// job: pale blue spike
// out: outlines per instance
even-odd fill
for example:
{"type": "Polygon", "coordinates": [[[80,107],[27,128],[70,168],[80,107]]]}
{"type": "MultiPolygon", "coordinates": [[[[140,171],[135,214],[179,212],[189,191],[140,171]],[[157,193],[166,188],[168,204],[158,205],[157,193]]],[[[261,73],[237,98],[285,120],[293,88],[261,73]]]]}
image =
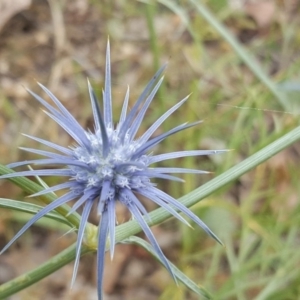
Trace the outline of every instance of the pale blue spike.
{"type": "Polygon", "coordinates": [[[39,192],[32,194],[29,196],[27,197],[35,197],[46,194],[57,191],[63,189],[70,188],[77,185],[78,184],[74,181],[69,181],[61,184],[56,185],[45,189],[39,192]]]}
{"type": "Polygon", "coordinates": [[[98,204],[97,212],[98,210],[98,215],[101,215],[103,211],[104,209],[105,211],[105,207],[109,198],[109,194],[111,187],[111,182],[108,180],[104,180],[102,184],[101,192],[98,204]]]}
{"type": "Polygon", "coordinates": [[[84,233],[88,218],[93,204],[93,200],[91,199],[87,201],[86,202],[81,216],[80,225],[78,231],[76,246],[76,254],[73,272],[71,283],[71,289],[74,285],[77,274],[79,264],[81,248],[84,236],[84,233]]]}
{"type": "Polygon", "coordinates": [[[10,247],[25,231],[37,221],[51,211],[60,206],[74,199],[75,195],[71,192],[70,192],[52,202],[42,209],[31,218],[22,228],[9,242],[5,247],[1,250],[0,255],[10,247]]]}
{"type": "Polygon", "coordinates": [[[103,300],[103,276],[104,266],[106,247],[106,242],[108,230],[109,222],[109,218],[108,211],[104,210],[102,213],[99,225],[98,239],[97,260],[97,282],[98,300],[103,300]]]}
{"type": "Polygon", "coordinates": [[[70,176],[72,175],[72,171],[67,169],[44,169],[46,170],[42,170],[24,171],[11,173],[3,175],[0,176],[0,179],[4,179],[17,177],[26,176],[70,176]]]}
{"type": "Polygon", "coordinates": [[[86,136],[85,132],[81,126],[74,117],[64,106],[54,95],[53,93],[44,86],[42,84],[38,83],[38,84],[44,91],[52,100],[57,106],[64,115],[66,118],[66,119],[75,130],[78,135],[79,135],[81,139],[83,144],[89,149],[90,148],[90,144],[89,141],[86,136]]]}
{"type": "MultiPolygon", "coordinates": [[[[60,121],[59,125],[65,129],[66,127],[71,128],[73,128],[72,132],[73,130],[74,132],[74,128],[77,134],[80,138],[82,142],[86,147],[88,149],[91,147],[83,129],[80,125],[75,119],[68,111],[52,93],[45,87],[39,83],[38,82],[39,85],[48,95],[61,110],[62,114],[50,105],[46,101],[36,94],[27,89],[28,92],[34,97],[45,107],[49,110],[56,119],[60,121]],[[64,124],[64,126],[61,125],[64,124]]],[[[55,121],[58,123],[56,120],[55,121]]]]}
{"type": "Polygon", "coordinates": [[[77,200],[69,211],[67,215],[65,216],[68,216],[75,212],[78,208],[84,204],[89,198],[93,198],[93,196],[95,193],[94,189],[93,191],[89,190],[89,191],[85,193],[77,200]]]}
{"type": "Polygon", "coordinates": [[[115,168],[117,172],[126,172],[126,169],[134,168],[142,170],[146,168],[145,164],[139,162],[131,161],[127,163],[124,163],[116,164],[116,166],[115,168]]]}
{"type": "Polygon", "coordinates": [[[163,81],[164,77],[162,77],[151,92],[149,96],[148,96],[141,109],[134,120],[133,121],[130,128],[128,132],[129,134],[129,139],[132,140],[133,140],[142,122],[146,112],[149,107],[149,106],[153,100],[153,99],[157,92],[163,81]]]}
{"type": "Polygon", "coordinates": [[[110,45],[109,38],[107,42],[106,54],[106,58],[105,77],[105,82],[104,97],[103,101],[104,107],[104,123],[108,126],[113,126],[112,111],[112,106],[111,87],[111,70],[110,51],[110,45]]]}
{"type": "Polygon", "coordinates": [[[158,206],[162,207],[179,220],[188,226],[191,227],[191,225],[175,210],[168,204],[164,201],[161,199],[157,197],[152,193],[148,191],[146,190],[148,189],[138,189],[136,192],[141,195],[156,203],[158,206]]]}
{"type": "Polygon", "coordinates": [[[37,165],[62,165],[75,166],[87,169],[90,167],[88,165],[82,162],[71,159],[63,159],[65,160],[59,159],[54,159],[50,158],[52,159],[39,159],[21,162],[14,163],[7,165],[7,167],[12,168],[14,168],[19,166],[32,164],[37,165]]]}
{"type": "Polygon", "coordinates": [[[118,193],[120,194],[124,197],[128,197],[126,198],[130,199],[130,203],[133,203],[139,210],[148,220],[150,223],[151,219],[147,211],[140,201],[131,191],[132,190],[126,189],[128,188],[124,188],[118,193]]]}
{"type": "Polygon", "coordinates": [[[92,96],[93,98],[92,92],[93,94],[93,90],[89,80],[87,79],[89,94],[91,101],[93,115],[94,119],[94,123],[96,131],[96,132],[100,130],[100,122],[97,110],[96,103],[94,102],[92,96]]]}
{"type": "Polygon", "coordinates": [[[26,88],[26,91],[34,97],[38,102],[49,110],[52,114],[57,116],[58,117],[63,117],[61,113],[56,109],[52,106],[46,101],[41,97],[35,93],[30,90],[26,88]]]}
{"type": "Polygon", "coordinates": [[[134,159],[143,154],[147,151],[149,150],[156,145],[169,136],[178,132],[189,128],[199,124],[202,121],[200,121],[189,124],[185,123],[178,126],[172,129],[167,132],[160,135],[150,140],[137,149],[135,153],[133,154],[132,159],[134,159]]]}
{"type": "Polygon", "coordinates": [[[191,150],[189,151],[183,151],[173,152],[156,155],[149,157],[149,164],[157,163],[158,162],[176,158],[186,157],[197,156],[211,155],[223,153],[230,151],[231,150],[191,150]]]}
{"type": "Polygon", "coordinates": [[[148,95],[157,79],[162,73],[165,69],[166,68],[166,64],[159,69],[149,82],[136,102],[127,116],[125,120],[120,129],[119,137],[123,140],[127,131],[129,128],[141,104],[147,96],[148,95]]]}
{"type": "Polygon", "coordinates": [[[127,112],[129,99],[129,96],[130,90],[128,85],[124,100],[121,113],[119,121],[119,126],[121,126],[124,122],[125,121],[127,112]]]}
{"type": "MultiPolygon", "coordinates": [[[[45,115],[46,114],[52,119],[63,129],[76,141],[79,145],[88,149],[90,148],[90,142],[86,142],[80,137],[79,136],[78,132],[74,131],[74,128],[70,128],[70,126],[69,125],[64,123],[62,120],[48,112],[49,111],[44,111],[45,115]]],[[[86,140],[88,141],[87,138],[86,140]]]]}
{"type": "Polygon", "coordinates": [[[183,179],[176,177],[172,175],[164,174],[153,171],[143,170],[145,171],[138,171],[133,173],[135,177],[136,176],[145,176],[149,178],[158,178],[170,180],[175,181],[182,182],[186,182],[183,179]]]}
{"type": "Polygon", "coordinates": [[[43,85],[41,83],[37,82],[38,84],[43,90],[51,99],[57,106],[67,119],[71,120],[72,122],[81,128],[81,127],[77,121],[73,116],[56,97],[52,92],[43,85]]]}
{"type": "Polygon", "coordinates": [[[33,153],[44,156],[52,158],[65,159],[70,159],[70,157],[55,153],[47,151],[37,149],[33,148],[21,147],[19,147],[19,149],[32,153],[33,153]]]}
{"type": "Polygon", "coordinates": [[[44,140],[40,138],[25,134],[21,134],[24,136],[36,141],[49,147],[71,156],[73,155],[73,151],[69,149],[53,143],[46,140],[44,140]]]}
{"type": "Polygon", "coordinates": [[[34,163],[38,160],[25,160],[27,161],[17,162],[11,163],[5,166],[8,168],[13,169],[20,166],[29,165],[34,163]]]}
{"type": "Polygon", "coordinates": [[[94,117],[96,121],[96,118],[99,122],[99,126],[101,133],[103,149],[102,148],[104,159],[108,155],[110,147],[109,145],[109,141],[106,128],[101,112],[97,98],[90,84],[88,86],[89,90],[90,98],[94,108],[93,113],[97,114],[94,117]]]}
{"type": "Polygon", "coordinates": [[[108,202],[107,207],[108,211],[109,227],[110,246],[110,254],[111,260],[113,259],[115,248],[115,229],[116,223],[115,204],[115,200],[113,199],[109,199],[108,202]]]}
{"type": "Polygon", "coordinates": [[[222,245],[224,245],[223,244],[219,238],[213,233],[205,223],[190,210],[180,202],[176,200],[169,195],[158,189],[154,187],[153,188],[153,192],[160,198],[166,201],[188,216],[190,218],[199,226],[209,235],[222,245]]]}
{"type": "Polygon", "coordinates": [[[178,103],[171,108],[165,113],[156,121],[150,127],[141,137],[139,140],[141,144],[145,143],[153,134],[166,119],[174,112],[186,102],[189,97],[189,95],[183,99],[178,103]]]}
{"type": "Polygon", "coordinates": [[[163,173],[183,173],[200,174],[208,174],[211,172],[200,170],[195,169],[181,168],[171,168],[164,167],[166,168],[149,168],[147,169],[154,172],[163,173]]]}
{"type": "Polygon", "coordinates": [[[162,262],[166,268],[172,276],[175,282],[177,283],[177,280],[175,275],[173,272],[171,267],[169,263],[158,244],[151,230],[147,224],[139,211],[136,207],[130,203],[127,207],[133,215],[141,227],[143,231],[149,240],[158,256],[159,256],[162,262]]]}

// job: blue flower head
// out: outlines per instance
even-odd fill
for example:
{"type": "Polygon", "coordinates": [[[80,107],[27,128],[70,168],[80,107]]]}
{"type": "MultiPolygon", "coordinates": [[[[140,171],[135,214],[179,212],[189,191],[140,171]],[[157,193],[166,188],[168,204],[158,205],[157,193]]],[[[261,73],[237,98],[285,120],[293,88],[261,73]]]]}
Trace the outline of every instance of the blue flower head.
{"type": "Polygon", "coordinates": [[[154,163],[181,157],[207,155],[224,152],[224,150],[205,150],[183,151],[154,155],[149,153],[152,149],[167,137],[198,124],[199,122],[189,124],[185,123],[157,136],[151,137],[161,124],[189,98],[186,97],[166,112],[140,137],[135,137],[146,112],[162,82],[163,78],[159,79],[166,66],[161,67],[150,81],[130,111],[128,113],[129,88],[127,89],[118,125],[114,126],[112,115],[111,82],[110,47],[108,42],[106,55],[105,88],[103,92],[103,107],[101,111],[98,101],[89,82],[88,88],[91,101],[94,120],[94,132],[83,129],[75,119],[56,97],[44,85],[38,84],[51,99],[56,106],[55,108],[35,93],[29,91],[45,109],[45,113],[52,119],[74,139],[75,144],[68,148],[63,147],[46,140],[27,135],[26,136],[55,150],[55,152],[26,148],[21,149],[43,156],[45,158],[14,163],[7,166],[11,168],[31,164],[49,166],[57,165],[63,168],[22,171],[1,176],[1,178],[10,178],[20,176],[66,176],[69,180],[63,183],[46,189],[34,195],[36,196],[60,190],[67,189],[66,193],[42,209],[29,221],[25,225],[5,247],[1,254],[34,223],[39,219],[56,208],[72,200],[76,200],[70,213],[83,206],[81,221],[78,231],[75,263],[72,283],[74,282],[79,262],[81,246],[84,236],[85,227],[93,204],[97,204],[98,213],[101,217],[99,222],[97,261],[99,299],[101,299],[105,248],[107,237],[110,241],[110,253],[113,258],[115,243],[115,228],[116,224],[115,207],[117,200],[125,205],[139,224],[167,269],[173,275],[172,270],[144,218],[147,214],[146,209],[139,200],[139,196],[143,196],[165,209],[184,223],[189,224],[177,211],[183,212],[206,231],[213,238],[218,239],[204,223],[186,207],[169,195],[157,188],[151,179],[156,178],[179,181],[182,179],[170,174],[183,173],[194,173],[199,174],[207,172],[192,169],[151,167],[154,163]]]}

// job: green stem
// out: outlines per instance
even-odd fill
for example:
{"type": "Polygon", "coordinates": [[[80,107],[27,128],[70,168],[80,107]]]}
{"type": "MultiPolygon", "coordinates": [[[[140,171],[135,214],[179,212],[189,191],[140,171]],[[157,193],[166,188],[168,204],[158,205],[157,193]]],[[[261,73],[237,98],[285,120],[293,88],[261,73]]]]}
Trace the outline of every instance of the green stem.
{"type": "MultiPolygon", "coordinates": [[[[145,12],[148,29],[149,35],[150,46],[153,56],[153,63],[154,69],[155,71],[159,69],[160,62],[159,61],[160,53],[158,44],[158,40],[154,24],[154,21],[156,13],[156,1],[151,1],[146,5],[145,10],[145,12]]],[[[165,88],[163,83],[157,93],[158,94],[158,98],[160,102],[161,109],[165,111],[165,101],[163,101],[165,93],[165,88]]]]}
{"type": "MultiPolygon", "coordinates": [[[[13,178],[8,178],[8,180],[12,182],[21,188],[21,189],[29,194],[33,194],[45,189],[42,186],[24,177],[15,177],[13,178]]],[[[68,205],[63,205],[55,209],[58,213],[65,217],[69,222],[77,228],[78,228],[80,223],[80,219],[81,219],[79,214],[75,212],[70,215],[66,216],[69,212],[70,208],[68,205]]],[[[44,203],[49,204],[57,199],[53,194],[49,193],[50,194],[42,195],[35,198],[41,199],[40,200],[44,203]]],[[[3,175],[15,172],[15,171],[8,168],[0,164],[0,175],[3,175]]]]}
{"type": "MultiPolygon", "coordinates": [[[[300,139],[300,126],[294,129],[275,141],[254,154],[240,163],[188,194],[178,200],[188,207],[193,205],[222,187],[231,182],[276,154],[300,139]]],[[[36,269],[9,282],[4,284],[0,288],[0,299],[7,297],[47,276],[74,259],[75,255],[75,244],[74,244],[36,269]]],[[[138,233],[142,230],[136,221],[130,221],[121,225],[116,227],[116,244],[129,237],[138,233]]],[[[82,254],[89,252],[95,252],[97,248],[97,227],[88,223],[86,235],[86,244],[82,244],[82,254]]],[[[159,208],[149,214],[151,219],[150,226],[158,224],[168,219],[172,216],[163,209],[159,208]]]]}
{"type": "MultiPolygon", "coordinates": [[[[286,148],[300,139],[300,125],[294,129],[275,141],[254,154],[246,159],[210,181],[186,195],[178,199],[181,203],[188,207],[190,207],[222,187],[237,179],[244,174],[286,148]]],[[[117,227],[116,232],[116,242],[119,242],[127,238],[140,232],[141,228],[136,221],[130,221],[117,227]]],[[[159,208],[149,214],[151,221],[147,223],[151,226],[161,223],[171,217],[170,213],[161,208],[159,208]]]]}
{"type": "MultiPolygon", "coordinates": [[[[0,299],[5,299],[10,296],[27,287],[35,283],[49,275],[75,259],[75,254],[76,244],[72,244],[72,245],[49,260],[32,271],[26,273],[8,282],[1,285],[0,288],[0,299]]],[[[85,254],[92,251],[83,244],[81,251],[81,255],[85,254]]]]}
{"type": "Polygon", "coordinates": [[[150,47],[152,51],[153,55],[153,61],[154,69],[157,70],[159,69],[159,59],[160,55],[159,54],[159,50],[157,42],[157,38],[153,20],[156,12],[156,4],[154,0],[147,5],[146,6],[145,11],[148,28],[149,33],[150,37],[150,47]]]}

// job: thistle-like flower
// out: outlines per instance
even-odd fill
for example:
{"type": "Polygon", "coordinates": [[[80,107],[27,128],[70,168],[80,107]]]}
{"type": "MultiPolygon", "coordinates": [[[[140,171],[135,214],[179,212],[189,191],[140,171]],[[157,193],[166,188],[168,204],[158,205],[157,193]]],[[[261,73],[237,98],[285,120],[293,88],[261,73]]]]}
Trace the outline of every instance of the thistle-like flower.
{"type": "Polygon", "coordinates": [[[103,92],[103,115],[94,92],[88,81],[88,88],[91,101],[94,120],[94,132],[83,129],[75,119],[56,97],[44,85],[38,84],[55,104],[56,108],[34,93],[28,90],[45,109],[45,113],[52,119],[74,139],[75,144],[67,148],[33,136],[24,135],[56,151],[55,152],[26,148],[20,149],[46,157],[41,159],[13,163],[7,166],[13,168],[30,164],[50,166],[51,165],[64,166],[64,168],[23,171],[5,175],[0,178],[10,178],[20,176],[67,176],[68,181],[46,189],[34,195],[36,196],[60,190],[67,189],[66,193],[42,209],[29,221],[25,225],[3,249],[1,254],[34,223],[51,211],[72,200],[76,200],[70,213],[83,206],[80,227],[79,225],[73,279],[73,283],[76,276],[85,229],[90,212],[94,203],[97,204],[98,213],[101,217],[99,223],[97,261],[98,283],[98,295],[101,300],[104,259],[106,243],[108,236],[110,241],[110,253],[113,258],[115,243],[115,228],[116,224],[115,207],[117,200],[125,205],[139,224],[167,269],[174,276],[168,261],[162,252],[144,217],[148,215],[145,208],[139,200],[139,195],[143,196],[154,202],[165,209],[181,221],[188,224],[178,211],[182,212],[200,226],[211,236],[219,241],[207,226],[194,214],[182,204],[169,195],[157,188],[151,179],[156,178],[179,181],[182,179],[169,174],[184,173],[194,173],[199,174],[207,172],[193,169],[150,167],[154,163],[181,157],[207,155],[219,153],[227,150],[205,150],[183,151],[154,155],[148,152],[166,138],[180,131],[196,125],[200,122],[182,124],[158,136],[151,137],[162,123],[175,111],[187,101],[187,96],[161,116],[144,134],[136,139],[136,134],[149,106],[162,82],[163,78],[158,80],[166,66],[161,67],[147,85],[141,95],[128,113],[129,87],[126,93],[119,121],[115,128],[113,121],[112,114],[110,48],[108,42],[106,55],[105,88],[103,92]]]}

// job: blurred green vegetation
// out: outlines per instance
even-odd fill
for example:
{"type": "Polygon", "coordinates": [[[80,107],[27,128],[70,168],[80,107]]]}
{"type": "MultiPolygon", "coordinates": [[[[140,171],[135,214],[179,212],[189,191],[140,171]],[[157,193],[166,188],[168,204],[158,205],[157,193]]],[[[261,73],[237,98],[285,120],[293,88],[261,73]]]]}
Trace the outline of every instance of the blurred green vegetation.
{"type": "MultiPolygon", "coordinates": [[[[253,12],[250,17],[248,8],[239,9],[233,5],[234,1],[170,1],[90,1],[82,14],[66,1],[51,1],[51,8],[34,0],[29,12],[24,12],[28,24],[34,23],[28,32],[7,25],[2,33],[2,54],[10,68],[2,74],[0,98],[2,140],[0,148],[3,163],[31,158],[26,154],[16,151],[17,146],[38,147],[20,136],[19,132],[37,135],[68,146],[70,140],[53,123],[44,117],[33,100],[18,90],[22,83],[36,92],[35,78],[49,87],[84,125],[91,128],[91,115],[85,77],[89,77],[100,96],[103,85],[105,43],[109,34],[112,49],[113,93],[116,121],[128,83],[131,89],[131,100],[134,101],[147,81],[162,63],[169,61],[163,86],[142,125],[141,133],[167,109],[188,94],[192,93],[187,103],[163,125],[164,131],[186,121],[205,120],[200,126],[167,139],[156,151],[161,152],[198,149],[235,149],[226,155],[207,158],[188,158],[168,162],[164,165],[210,170],[215,174],[199,176],[186,175],[184,184],[159,182],[160,187],[175,197],[180,197],[254,153],[299,124],[299,97],[300,36],[299,1],[295,1],[295,8],[288,5],[289,1],[269,1],[276,8],[267,25],[260,26],[253,12]],[[218,20],[222,29],[230,31],[246,56],[242,56],[214,26],[213,20],[218,20]],[[213,12],[213,19],[207,20],[200,14],[203,3],[213,12]],[[281,83],[295,83],[296,89],[285,88],[281,83]],[[61,15],[63,22],[50,26],[61,15]],[[250,68],[257,64],[260,68],[256,73],[250,68]]],[[[224,241],[224,249],[209,238],[197,227],[193,230],[172,220],[162,225],[169,230],[181,230],[182,240],[172,255],[176,265],[196,282],[208,289],[218,299],[293,300],[300,298],[300,241],[299,166],[300,148],[296,144],[192,208],[224,241]]],[[[182,286],[178,290],[173,283],[165,287],[159,299],[194,299],[194,295],[182,286]]],[[[48,179],[49,184],[60,179],[48,179]]]]}

